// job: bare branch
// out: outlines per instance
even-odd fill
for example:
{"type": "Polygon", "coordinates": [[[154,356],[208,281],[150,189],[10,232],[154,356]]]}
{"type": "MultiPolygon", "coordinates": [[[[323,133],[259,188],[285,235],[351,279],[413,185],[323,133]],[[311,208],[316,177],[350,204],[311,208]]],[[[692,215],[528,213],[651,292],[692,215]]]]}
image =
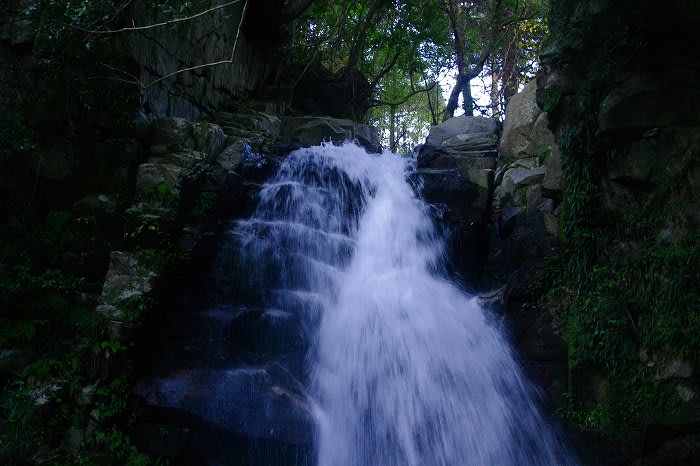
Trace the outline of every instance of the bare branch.
{"type": "MultiPolygon", "coordinates": [[[[111,79],[117,81],[140,85],[141,89],[146,89],[173,76],[186,72],[204,68],[212,67],[220,65],[231,64],[234,62],[235,53],[239,39],[242,26],[248,6],[248,0],[246,0],[242,12],[240,21],[237,30],[234,43],[232,47],[230,58],[227,60],[222,60],[179,69],[154,80],[146,84],[124,71],[116,69],[108,65],[104,65],[116,71],[126,74],[135,79],[132,81],[120,78],[109,78],[99,77],[94,79],[111,79]]],[[[231,4],[242,0],[234,0],[236,1],[229,3],[231,4]]]]}
{"type": "Polygon", "coordinates": [[[407,95],[403,98],[397,101],[393,101],[374,100],[370,103],[370,107],[384,106],[397,106],[401,105],[405,103],[412,97],[420,93],[428,92],[434,89],[438,82],[433,82],[429,87],[423,88],[415,90],[407,95]]]}
{"type": "Polygon", "coordinates": [[[187,17],[179,18],[143,26],[137,26],[129,27],[113,30],[91,30],[68,24],[62,24],[79,30],[93,34],[109,34],[133,31],[137,31],[151,29],[161,27],[192,20],[210,13],[217,10],[225,8],[234,4],[238,3],[243,0],[233,0],[224,4],[216,6],[187,17]]]}

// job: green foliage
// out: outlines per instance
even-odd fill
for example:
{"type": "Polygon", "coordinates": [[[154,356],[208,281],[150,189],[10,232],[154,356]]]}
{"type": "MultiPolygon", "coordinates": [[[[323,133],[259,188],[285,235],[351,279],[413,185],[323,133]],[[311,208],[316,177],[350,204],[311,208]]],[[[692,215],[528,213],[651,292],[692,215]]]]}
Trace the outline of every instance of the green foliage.
{"type": "Polygon", "coordinates": [[[31,157],[36,155],[39,146],[37,134],[26,126],[19,120],[14,118],[6,120],[0,118],[0,140],[4,142],[0,148],[0,163],[17,157],[31,157]]]}
{"type": "Polygon", "coordinates": [[[684,183],[684,173],[667,173],[652,194],[616,201],[614,208],[604,203],[610,199],[601,193],[602,179],[612,162],[631,148],[624,146],[602,147],[597,144],[597,105],[608,90],[609,76],[619,64],[613,60],[583,82],[575,95],[556,94],[551,107],[574,104],[586,115],[567,120],[560,138],[564,179],[564,196],[561,213],[562,252],[550,269],[550,277],[555,285],[545,300],[557,304],[559,318],[567,328],[571,392],[563,416],[581,428],[601,430],[620,440],[638,438],[640,429],[661,414],[674,411],[680,402],[673,382],[658,379],[659,365],[674,359],[697,363],[700,359],[700,316],[692,310],[700,309],[700,235],[691,229],[668,241],[660,240],[660,234],[672,219],[685,218],[696,200],[684,183]],[[593,400],[577,391],[580,384],[592,384],[594,372],[602,374],[604,382],[593,400]]]}

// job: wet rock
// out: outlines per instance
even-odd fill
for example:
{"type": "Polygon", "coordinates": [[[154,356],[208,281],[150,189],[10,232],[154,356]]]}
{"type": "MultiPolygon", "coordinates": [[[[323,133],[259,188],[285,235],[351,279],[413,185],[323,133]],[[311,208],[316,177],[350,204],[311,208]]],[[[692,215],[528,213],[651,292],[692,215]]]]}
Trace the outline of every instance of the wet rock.
{"type": "Polygon", "coordinates": [[[242,178],[248,181],[263,182],[275,173],[281,162],[279,158],[267,155],[261,151],[256,151],[249,145],[245,145],[241,154],[241,158],[238,167],[238,172],[242,178]]]}
{"type": "Polygon", "coordinates": [[[493,171],[448,169],[439,170],[433,169],[420,169],[410,174],[410,179],[422,187],[422,194],[428,202],[443,204],[468,219],[475,220],[481,220],[489,208],[489,193],[493,180],[493,171]]]}
{"type": "Polygon", "coordinates": [[[165,377],[145,379],[137,383],[135,392],[144,402],[148,410],[153,410],[176,425],[187,426],[198,430],[212,428],[236,436],[241,435],[253,440],[274,440],[290,444],[307,444],[312,440],[313,416],[311,407],[305,399],[301,384],[277,364],[264,367],[243,367],[226,370],[193,369],[177,371],[165,377]]]}

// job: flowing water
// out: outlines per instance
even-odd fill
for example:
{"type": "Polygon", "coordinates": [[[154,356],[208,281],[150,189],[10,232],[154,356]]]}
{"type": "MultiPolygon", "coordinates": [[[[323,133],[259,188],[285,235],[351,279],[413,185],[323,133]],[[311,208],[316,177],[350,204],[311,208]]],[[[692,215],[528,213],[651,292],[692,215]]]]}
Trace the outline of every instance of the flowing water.
{"type": "Polygon", "coordinates": [[[443,244],[431,220],[428,205],[417,196],[406,177],[413,161],[393,154],[370,155],[353,144],[338,146],[327,145],[296,151],[287,158],[276,175],[263,188],[255,215],[237,225],[243,264],[247,264],[256,292],[267,308],[297,315],[310,348],[302,370],[315,417],[317,462],[321,465],[546,465],[577,464],[558,433],[538,410],[536,392],[525,377],[499,327],[486,310],[447,277],[443,244]]]}

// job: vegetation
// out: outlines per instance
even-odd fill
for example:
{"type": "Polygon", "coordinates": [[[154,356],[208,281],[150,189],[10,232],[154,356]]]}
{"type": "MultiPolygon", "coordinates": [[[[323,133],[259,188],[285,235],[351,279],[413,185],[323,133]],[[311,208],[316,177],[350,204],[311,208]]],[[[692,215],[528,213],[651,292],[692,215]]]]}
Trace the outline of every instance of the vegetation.
{"type": "MultiPolygon", "coordinates": [[[[546,2],[535,0],[288,0],[283,3],[280,54],[299,67],[295,82],[318,67],[357,90],[357,117],[384,128],[385,147],[408,153],[433,125],[456,114],[461,97],[463,111],[503,118],[508,99],[537,71],[540,42],[549,34],[553,58],[569,65],[571,55],[589,64],[579,81],[563,81],[543,102],[558,130],[565,179],[561,219],[561,249],[549,264],[549,291],[539,304],[555,308],[567,335],[571,387],[564,417],[581,428],[605,431],[615,439],[639,438],[642,427],[674,411],[681,403],[677,381],[660,376],[673,360],[700,365],[700,307],[700,238],[696,230],[672,226],[697,202],[684,177],[697,163],[697,154],[677,154],[677,168],[661,175],[652,195],[626,196],[610,209],[603,184],[608,169],[632,148],[624,141],[606,145],[598,139],[598,114],[601,102],[628,58],[645,49],[644,39],[625,16],[605,18],[613,34],[603,34],[604,57],[580,56],[584,25],[569,27],[578,2],[555,0],[546,20],[546,2]],[[476,106],[471,83],[479,77],[487,83],[489,106],[476,106]],[[580,392],[595,374],[602,380],[593,396],[580,392]],[[455,76],[452,90],[440,86],[451,72],[455,76]]],[[[120,138],[129,133],[142,88],[125,78],[134,72],[124,34],[107,32],[129,24],[131,1],[40,0],[0,21],[20,31],[15,39],[31,48],[33,74],[50,77],[27,87],[21,106],[0,116],[0,223],[0,390],[0,463],[33,462],[91,464],[146,464],[150,460],[136,449],[126,433],[134,418],[129,399],[134,348],[116,338],[106,322],[95,311],[111,251],[124,246],[138,251],[139,257],[172,269],[186,261],[159,223],[146,220],[125,229],[122,212],[131,199],[129,189],[111,188],[108,202],[98,199],[104,185],[95,155],[109,140],[116,145],[100,155],[108,161],[121,151],[120,138]],[[61,146],[73,173],[63,185],[43,175],[53,146],[61,146]]],[[[167,21],[186,20],[212,6],[202,1],[150,0],[148,4],[167,21]]],[[[216,194],[204,192],[193,203],[191,215],[205,217],[216,207],[216,194]]],[[[179,209],[178,194],[165,182],[155,189],[160,204],[179,209]]],[[[133,322],[153,303],[147,299],[133,304],[133,322]]],[[[3,2],[14,7],[22,2],[3,2]]]]}
{"type": "MultiPolygon", "coordinates": [[[[355,82],[362,77],[367,79],[366,85],[357,87],[357,93],[368,93],[369,120],[381,122],[387,130],[386,143],[392,149],[416,145],[429,127],[453,116],[462,94],[464,111],[471,115],[476,110],[502,118],[504,106],[521,84],[532,77],[538,49],[537,45],[546,30],[544,3],[536,1],[484,0],[468,2],[449,0],[409,1],[383,0],[345,0],[341,2],[318,0],[296,21],[290,53],[296,60],[309,66],[315,63],[339,75],[346,81],[355,82]],[[489,108],[477,109],[471,94],[470,81],[480,75],[491,77],[489,93],[492,102],[489,108]],[[455,84],[447,103],[443,99],[443,90],[437,81],[456,70],[455,84]]],[[[360,109],[358,117],[363,117],[364,109],[360,109]]]]}
{"type": "MultiPolygon", "coordinates": [[[[696,285],[700,280],[700,235],[687,221],[697,201],[686,176],[696,164],[692,152],[674,143],[672,129],[663,130],[659,136],[667,153],[656,157],[667,162],[654,176],[653,186],[638,188],[630,186],[619,195],[606,179],[619,161],[641,159],[646,156],[630,137],[623,135],[607,142],[601,140],[598,117],[602,102],[614,83],[612,77],[627,67],[636,56],[650,49],[643,27],[626,17],[626,12],[611,7],[605,17],[605,26],[615,31],[596,44],[608,52],[604,57],[596,56],[594,47],[579,56],[589,74],[569,75],[551,92],[545,105],[558,128],[564,174],[564,188],[560,231],[562,247],[550,268],[551,288],[540,304],[557,308],[561,326],[566,327],[569,356],[569,399],[563,415],[580,428],[603,432],[614,440],[639,444],[647,426],[680,414],[689,418],[693,416],[684,402],[677,377],[670,368],[674,363],[696,367],[700,361],[700,293],[696,285]]],[[[566,21],[577,16],[571,2],[554,2],[550,24],[555,25],[550,42],[558,55],[551,58],[553,63],[562,63],[580,44],[593,42],[586,35],[596,27],[585,22],[566,29],[566,21]]]]}

